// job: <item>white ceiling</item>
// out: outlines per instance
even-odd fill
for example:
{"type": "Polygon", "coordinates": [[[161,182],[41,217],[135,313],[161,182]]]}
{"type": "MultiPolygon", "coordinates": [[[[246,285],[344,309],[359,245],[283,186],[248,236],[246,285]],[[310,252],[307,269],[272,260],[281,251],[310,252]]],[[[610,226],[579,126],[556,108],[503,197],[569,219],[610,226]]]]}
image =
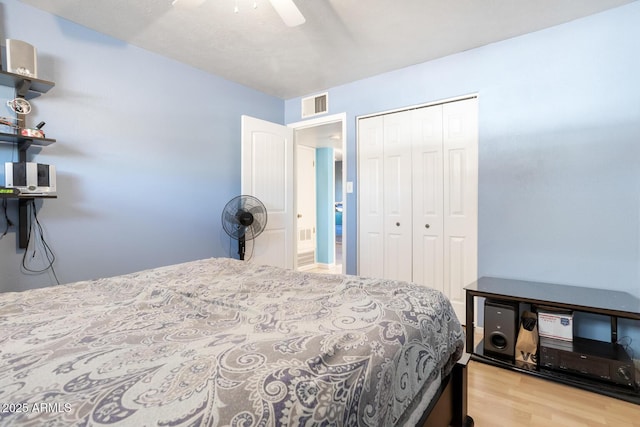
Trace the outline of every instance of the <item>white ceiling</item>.
{"type": "Polygon", "coordinates": [[[254,0],[207,0],[198,7],[172,7],[170,0],[21,0],[26,3],[105,34],[277,97],[285,99],[311,94],[328,88],[556,25],[625,4],[636,0],[294,0],[307,22],[297,27],[286,27],[267,0],[257,0],[257,8],[253,9],[254,0]],[[233,13],[236,3],[240,13],[233,13]]]}

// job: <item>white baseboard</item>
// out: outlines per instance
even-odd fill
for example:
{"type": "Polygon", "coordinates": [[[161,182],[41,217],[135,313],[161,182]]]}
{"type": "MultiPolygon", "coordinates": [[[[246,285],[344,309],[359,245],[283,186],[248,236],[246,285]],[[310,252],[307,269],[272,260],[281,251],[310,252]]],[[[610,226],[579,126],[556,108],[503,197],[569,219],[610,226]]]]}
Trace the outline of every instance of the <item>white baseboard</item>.
{"type": "Polygon", "coordinates": [[[317,268],[323,269],[330,270],[335,268],[335,263],[327,264],[329,263],[316,263],[317,268]]]}

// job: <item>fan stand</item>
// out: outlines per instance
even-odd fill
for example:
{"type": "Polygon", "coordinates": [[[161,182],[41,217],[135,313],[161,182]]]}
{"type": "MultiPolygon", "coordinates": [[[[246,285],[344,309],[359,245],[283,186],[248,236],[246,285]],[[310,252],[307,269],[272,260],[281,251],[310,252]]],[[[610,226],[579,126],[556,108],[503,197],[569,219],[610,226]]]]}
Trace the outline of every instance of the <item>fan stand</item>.
{"type": "Polygon", "coordinates": [[[245,244],[246,242],[244,234],[238,238],[238,252],[239,258],[240,260],[244,260],[245,250],[245,244]]]}

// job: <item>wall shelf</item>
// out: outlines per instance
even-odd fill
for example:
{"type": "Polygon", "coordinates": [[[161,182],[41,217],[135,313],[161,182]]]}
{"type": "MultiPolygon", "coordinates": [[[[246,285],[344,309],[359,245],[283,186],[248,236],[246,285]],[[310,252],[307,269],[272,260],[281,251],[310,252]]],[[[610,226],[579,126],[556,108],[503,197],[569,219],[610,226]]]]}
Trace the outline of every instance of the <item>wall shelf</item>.
{"type": "MultiPolygon", "coordinates": [[[[32,99],[48,91],[56,85],[53,82],[12,73],[0,71],[0,85],[14,88],[18,98],[32,99]]],[[[20,129],[15,133],[10,133],[0,132],[0,143],[11,144],[17,145],[18,151],[18,162],[27,162],[27,150],[32,146],[48,146],[56,142],[56,139],[46,138],[30,137],[20,135],[20,129]]],[[[28,228],[29,224],[28,217],[28,204],[35,199],[52,198],[56,198],[56,196],[39,196],[19,194],[17,195],[3,195],[3,198],[18,199],[18,214],[19,218],[18,231],[18,247],[22,249],[27,248],[29,232],[28,228]]],[[[18,114],[17,118],[22,120],[24,125],[25,114],[18,114]]]]}
{"type": "Polygon", "coordinates": [[[56,139],[46,138],[28,137],[16,134],[0,132],[0,143],[17,144],[19,153],[19,161],[22,162],[26,161],[26,151],[29,147],[34,146],[41,146],[41,147],[50,145],[56,142],[56,139]]]}
{"type": "Polygon", "coordinates": [[[48,91],[55,86],[55,83],[48,81],[3,71],[0,71],[0,85],[15,88],[17,96],[27,99],[32,99],[48,91]]]}

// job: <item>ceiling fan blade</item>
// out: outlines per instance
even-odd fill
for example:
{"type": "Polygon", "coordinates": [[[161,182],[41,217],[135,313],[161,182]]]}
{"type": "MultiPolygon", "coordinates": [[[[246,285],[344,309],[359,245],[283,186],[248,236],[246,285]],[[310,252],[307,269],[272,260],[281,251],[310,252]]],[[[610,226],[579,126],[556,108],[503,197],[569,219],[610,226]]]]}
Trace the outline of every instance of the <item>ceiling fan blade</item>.
{"type": "Polygon", "coordinates": [[[292,27],[300,25],[306,22],[304,17],[295,4],[293,0],[270,0],[271,4],[287,26],[292,27]]]}

